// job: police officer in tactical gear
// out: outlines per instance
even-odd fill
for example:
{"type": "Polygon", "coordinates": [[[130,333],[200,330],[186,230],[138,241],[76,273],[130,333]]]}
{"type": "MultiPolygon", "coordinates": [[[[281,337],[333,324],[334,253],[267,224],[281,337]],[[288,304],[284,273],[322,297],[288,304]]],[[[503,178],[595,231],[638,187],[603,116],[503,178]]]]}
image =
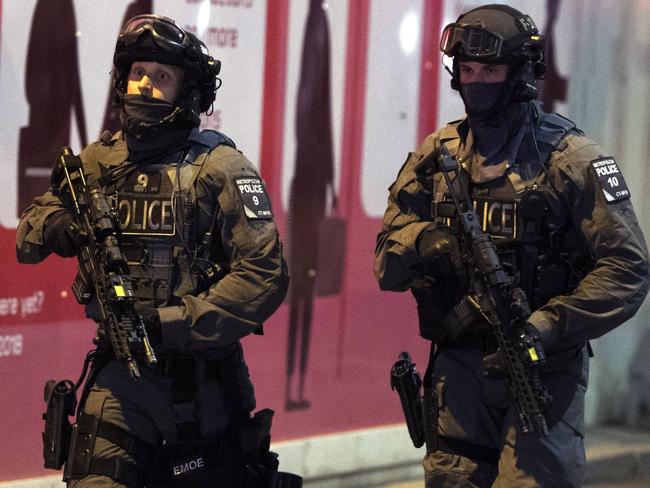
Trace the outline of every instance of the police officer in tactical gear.
{"type": "Polygon", "coordinates": [[[431,134],[407,159],[392,187],[376,248],[375,273],[382,290],[412,291],[417,301],[421,335],[432,341],[432,353],[425,379],[425,394],[435,396],[437,436],[436,445],[428,445],[424,463],[426,486],[581,487],[585,476],[584,425],[584,400],[588,373],[589,342],[633,317],[648,292],[648,251],[630,201],[630,194],[616,161],[564,117],[544,112],[537,100],[536,80],[544,76],[544,42],[531,18],[506,5],[489,5],[470,10],[444,29],[440,46],[445,55],[453,57],[452,87],[460,92],[468,115],[431,134]],[[426,170],[427,156],[444,146],[457,160],[483,228],[495,242],[510,283],[524,290],[533,311],[527,320],[526,333],[541,340],[547,359],[539,369],[540,378],[553,400],[544,413],[550,433],[523,433],[504,378],[485,374],[484,358],[493,359],[497,344],[490,325],[468,301],[469,284],[459,243],[459,220],[443,210],[451,195],[440,172],[426,170]]]}
{"type": "MultiPolygon", "coordinates": [[[[208,487],[269,486],[275,459],[272,453],[263,452],[270,427],[270,415],[249,416],[255,407],[254,393],[239,340],[259,328],[284,300],[288,284],[288,274],[268,195],[257,171],[228,137],[216,131],[199,131],[199,113],[209,111],[215,97],[220,66],[202,42],[167,17],[144,15],[128,20],[117,41],[112,79],[116,106],[120,113],[122,132],[102,134],[101,139],[85,148],[80,155],[88,181],[99,183],[118,214],[121,231],[119,246],[127,258],[138,307],[159,361],[153,368],[140,361],[140,379],[132,378],[125,363],[115,359],[107,339],[100,336],[94,363],[84,391],[64,475],[69,487],[97,486],[175,486],[208,487]],[[256,451],[256,465],[246,466],[245,451],[256,451]],[[261,438],[261,444],[246,445],[261,438]]],[[[80,240],[71,211],[50,191],[36,198],[21,218],[17,235],[17,257],[23,263],[38,263],[53,252],[61,256],[76,256],[80,240]]],[[[98,320],[97,304],[92,299],[85,309],[88,317],[98,320]]]]}

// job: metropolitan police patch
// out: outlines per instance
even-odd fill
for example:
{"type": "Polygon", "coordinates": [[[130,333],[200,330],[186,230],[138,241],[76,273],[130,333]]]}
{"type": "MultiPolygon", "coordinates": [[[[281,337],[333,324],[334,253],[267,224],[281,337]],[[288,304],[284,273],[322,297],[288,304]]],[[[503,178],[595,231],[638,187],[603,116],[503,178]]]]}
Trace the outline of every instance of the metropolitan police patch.
{"type": "Polygon", "coordinates": [[[271,219],[273,216],[270,203],[270,200],[265,191],[264,185],[259,177],[237,177],[234,181],[236,187],[241,198],[247,219],[271,219]]]}
{"type": "Polygon", "coordinates": [[[591,161],[591,163],[599,182],[607,203],[611,203],[625,200],[631,197],[629,190],[621,172],[612,156],[591,161]]]}

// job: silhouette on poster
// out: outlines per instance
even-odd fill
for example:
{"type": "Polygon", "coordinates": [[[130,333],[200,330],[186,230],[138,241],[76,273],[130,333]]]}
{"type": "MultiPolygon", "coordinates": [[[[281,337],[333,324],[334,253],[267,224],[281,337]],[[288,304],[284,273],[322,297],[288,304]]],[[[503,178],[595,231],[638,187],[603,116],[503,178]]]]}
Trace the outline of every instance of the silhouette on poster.
{"type": "MultiPolygon", "coordinates": [[[[108,95],[107,100],[104,119],[100,133],[107,130],[114,134],[121,129],[118,110],[117,112],[113,106],[113,95],[112,86],[109,85],[108,95]]],[[[119,31],[116,35],[121,32],[122,28],[128,20],[138,15],[147,14],[152,12],[152,0],[135,0],[128,5],[122,20],[119,31]]]]}
{"type": "Polygon", "coordinates": [[[333,188],[334,177],[330,90],[330,44],[328,22],[322,0],[311,0],[305,30],[297,101],[295,170],[291,184],[289,210],[289,261],[291,278],[289,296],[289,319],[286,392],[285,397],[286,410],[305,409],[311,405],[305,396],[305,381],[307,372],[315,295],[333,295],[339,293],[340,283],[336,281],[343,271],[323,264],[324,256],[329,255],[333,262],[342,262],[341,249],[343,241],[344,221],[336,217],[336,199],[333,188]],[[332,214],[327,216],[328,191],[332,205],[332,214]]]}
{"type": "Polygon", "coordinates": [[[72,0],[38,0],[34,11],[25,65],[25,92],[29,109],[28,124],[20,129],[18,161],[18,216],[31,202],[33,197],[46,191],[49,186],[51,170],[56,156],[64,145],[69,145],[73,112],[82,147],[87,144],[86,126],[78,64],[77,35],[74,9],[72,0]]]}
{"type": "Polygon", "coordinates": [[[555,53],[555,27],[558,19],[558,15],[560,7],[560,0],[547,0],[547,21],[544,31],[546,46],[546,75],[541,88],[541,99],[543,103],[544,110],[553,113],[556,101],[566,101],[568,92],[568,79],[561,76],[557,69],[557,65],[555,53]]]}

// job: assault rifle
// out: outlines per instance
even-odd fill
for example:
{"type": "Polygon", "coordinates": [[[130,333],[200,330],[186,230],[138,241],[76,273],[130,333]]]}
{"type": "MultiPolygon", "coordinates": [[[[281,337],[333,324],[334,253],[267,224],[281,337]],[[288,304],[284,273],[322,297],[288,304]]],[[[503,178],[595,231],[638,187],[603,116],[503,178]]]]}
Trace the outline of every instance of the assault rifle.
{"type": "Polygon", "coordinates": [[[142,352],[148,364],[154,365],[157,360],[146,331],[143,320],[135,308],[135,301],[127,261],[118,244],[120,229],[117,217],[101,188],[95,184],[89,185],[86,180],[80,158],[72,152],[71,148],[66,146],[59,155],[52,176],[53,193],[73,210],[83,242],[78,253],[79,268],[72,289],[78,303],[87,304],[94,295],[98,302],[100,314],[100,323],[112,346],[116,358],[125,361],[133,378],[140,378],[140,372],[133,354],[142,352]]]}
{"type": "Polygon", "coordinates": [[[443,146],[426,157],[421,164],[423,168],[430,164],[433,172],[441,172],[453,202],[445,207],[438,204],[442,216],[456,218],[460,224],[459,242],[470,285],[469,302],[492,326],[498,344],[497,359],[498,368],[507,379],[523,433],[538,431],[548,436],[548,428],[542,409],[553,400],[541,382],[536,368],[545,362],[545,355],[538,335],[530,332],[527,325],[527,320],[531,313],[525,293],[519,288],[511,285],[497,253],[496,245],[490,236],[482,230],[481,223],[470,199],[467,188],[459,171],[458,161],[443,146]]]}

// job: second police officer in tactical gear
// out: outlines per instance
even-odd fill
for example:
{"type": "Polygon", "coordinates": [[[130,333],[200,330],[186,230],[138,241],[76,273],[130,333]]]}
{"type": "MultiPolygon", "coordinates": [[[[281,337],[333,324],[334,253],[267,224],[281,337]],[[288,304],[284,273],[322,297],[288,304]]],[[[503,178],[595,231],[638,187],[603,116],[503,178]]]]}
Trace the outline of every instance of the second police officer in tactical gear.
{"type": "Polygon", "coordinates": [[[421,335],[432,340],[432,354],[425,379],[436,398],[438,445],[428,447],[424,461],[426,486],[581,487],[585,476],[584,403],[588,372],[589,340],[599,337],[633,316],[648,292],[648,252],[630,200],[630,194],[616,161],[590,140],[567,118],[544,112],[537,99],[536,80],[544,76],[544,41],[530,17],[505,5],[488,5],[468,11],[444,29],[440,47],[444,54],[453,57],[452,87],[460,92],[468,116],[432,133],[408,158],[391,188],[376,251],[375,273],[382,290],[412,290],[417,302],[421,335]],[[504,379],[485,374],[484,359],[496,353],[496,342],[491,327],[468,298],[469,284],[459,246],[458,220],[438,212],[448,200],[450,193],[441,174],[422,168],[443,145],[458,160],[484,231],[496,242],[498,253],[512,285],[523,288],[532,309],[525,332],[542,341],[547,360],[539,369],[540,379],[553,399],[544,413],[549,431],[523,434],[504,379]]]}
{"type": "MultiPolygon", "coordinates": [[[[118,213],[121,230],[119,245],[127,259],[138,307],[158,358],[157,367],[140,366],[141,378],[133,380],[125,363],[112,358],[105,336],[101,339],[84,396],[65,471],[68,486],[198,486],[205,487],[270,486],[261,482],[270,478],[264,469],[273,470],[273,458],[256,458],[269,466],[243,466],[241,455],[247,441],[239,433],[246,428],[251,440],[255,435],[250,416],[256,400],[239,340],[257,329],[282,303],[288,287],[288,274],[266,189],[255,168],[223,133],[199,130],[199,114],[209,110],[215,98],[220,62],[211,57],[205,44],[169,18],[147,14],[129,20],[118,37],[114,57],[113,84],[116,108],[120,111],[122,131],[112,136],[107,133],[80,153],[83,169],[90,182],[98,182],[118,213]]],[[[53,252],[61,256],[75,256],[80,243],[72,212],[50,191],[35,199],[22,216],[17,233],[18,259],[26,263],[38,263],[53,252]]],[[[98,319],[97,310],[92,301],[85,307],[88,317],[98,319]]],[[[260,431],[270,428],[270,417],[258,418],[260,431]]]]}

